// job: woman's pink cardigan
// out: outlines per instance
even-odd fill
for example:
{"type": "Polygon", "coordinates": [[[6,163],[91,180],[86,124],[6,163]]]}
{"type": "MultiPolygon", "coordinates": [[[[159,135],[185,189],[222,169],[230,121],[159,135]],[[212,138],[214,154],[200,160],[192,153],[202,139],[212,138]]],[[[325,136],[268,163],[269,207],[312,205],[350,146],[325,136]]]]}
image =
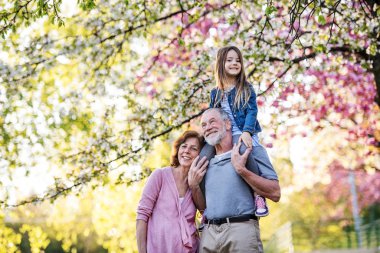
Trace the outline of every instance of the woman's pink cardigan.
{"type": "Polygon", "coordinates": [[[174,178],[171,167],[164,168],[155,170],[150,176],[147,182],[137,209],[137,219],[143,220],[147,222],[147,253],[192,253],[197,251],[199,239],[197,234],[195,222],[196,208],[192,200],[190,189],[185,194],[182,204],[180,204],[179,195],[174,178]]]}

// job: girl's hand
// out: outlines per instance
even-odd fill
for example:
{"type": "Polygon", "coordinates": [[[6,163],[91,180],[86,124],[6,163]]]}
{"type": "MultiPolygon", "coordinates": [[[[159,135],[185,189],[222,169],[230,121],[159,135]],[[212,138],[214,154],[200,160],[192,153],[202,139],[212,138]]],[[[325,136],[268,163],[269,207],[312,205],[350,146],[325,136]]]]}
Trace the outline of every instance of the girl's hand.
{"type": "Polygon", "coordinates": [[[252,148],[252,138],[249,132],[243,132],[241,136],[240,137],[239,141],[242,141],[245,145],[248,148],[252,148]]]}

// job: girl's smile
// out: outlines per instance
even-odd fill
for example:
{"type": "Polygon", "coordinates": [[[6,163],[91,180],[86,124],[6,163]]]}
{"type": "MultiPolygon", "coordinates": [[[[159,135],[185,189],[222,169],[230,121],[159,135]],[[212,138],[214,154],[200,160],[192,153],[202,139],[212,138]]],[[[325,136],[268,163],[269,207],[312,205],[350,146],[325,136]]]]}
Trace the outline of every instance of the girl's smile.
{"type": "Polygon", "coordinates": [[[236,51],[235,53],[235,50],[230,50],[227,54],[226,60],[225,63],[225,70],[227,75],[232,76],[236,76],[240,74],[241,70],[241,63],[238,55],[236,51]]]}

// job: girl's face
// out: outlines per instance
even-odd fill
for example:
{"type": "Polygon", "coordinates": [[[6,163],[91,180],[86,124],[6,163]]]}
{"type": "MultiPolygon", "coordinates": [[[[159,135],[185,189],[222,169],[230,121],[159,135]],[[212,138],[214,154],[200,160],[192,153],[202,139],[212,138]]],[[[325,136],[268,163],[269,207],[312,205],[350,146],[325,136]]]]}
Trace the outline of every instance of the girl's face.
{"type": "Polygon", "coordinates": [[[241,64],[240,59],[238,55],[235,50],[232,50],[228,51],[225,63],[225,70],[227,75],[235,77],[239,75],[241,71],[241,64]]]}
{"type": "Polygon", "coordinates": [[[179,146],[178,155],[178,160],[180,165],[184,167],[190,167],[193,161],[198,155],[200,151],[200,145],[197,138],[191,137],[187,139],[186,140],[186,141],[179,146]]]}

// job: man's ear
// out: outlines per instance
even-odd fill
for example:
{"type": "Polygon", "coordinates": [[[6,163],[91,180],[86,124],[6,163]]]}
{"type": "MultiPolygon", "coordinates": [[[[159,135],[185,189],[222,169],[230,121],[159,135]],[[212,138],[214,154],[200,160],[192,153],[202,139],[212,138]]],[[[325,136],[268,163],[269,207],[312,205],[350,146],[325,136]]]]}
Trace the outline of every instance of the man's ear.
{"type": "Polygon", "coordinates": [[[232,125],[230,120],[225,120],[226,128],[227,131],[230,131],[232,129],[232,125]]]}

